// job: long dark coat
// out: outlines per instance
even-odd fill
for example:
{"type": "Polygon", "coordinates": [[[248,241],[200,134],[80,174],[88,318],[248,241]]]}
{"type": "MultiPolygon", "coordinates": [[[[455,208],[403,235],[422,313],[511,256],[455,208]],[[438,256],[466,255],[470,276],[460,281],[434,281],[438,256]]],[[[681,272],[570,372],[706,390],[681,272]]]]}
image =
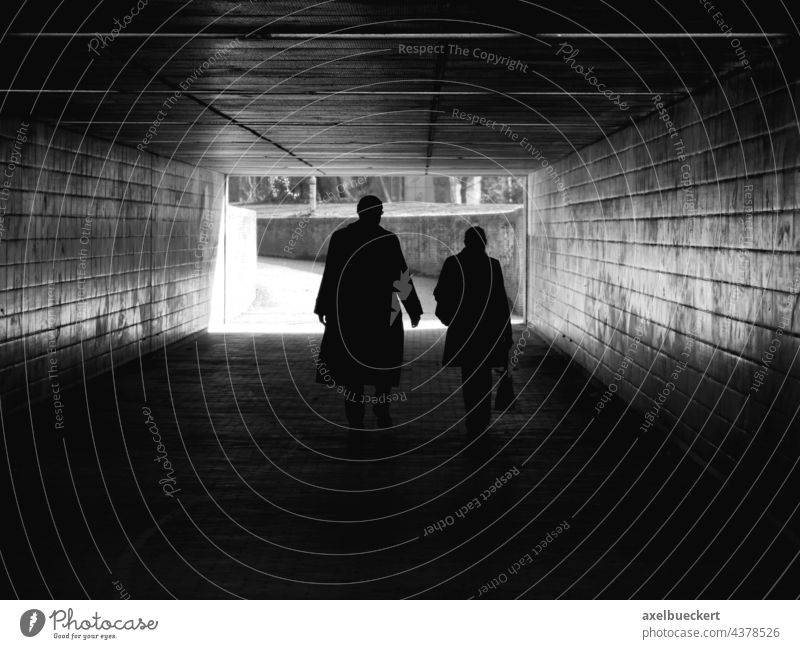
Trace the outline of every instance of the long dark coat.
{"type": "Polygon", "coordinates": [[[466,248],[459,253],[445,260],[434,294],[437,304],[436,315],[448,327],[444,348],[443,365],[476,367],[482,364],[497,367],[506,365],[512,338],[509,307],[499,260],[490,257],[481,249],[466,248]]]}
{"type": "Polygon", "coordinates": [[[397,236],[380,226],[358,221],[334,232],[329,245],[325,266],[314,313],[326,316],[326,325],[317,361],[317,382],[323,382],[326,371],[338,385],[398,385],[403,358],[404,331],[400,301],[412,319],[421,317],[422,308],[408,270],[397,236]]]}

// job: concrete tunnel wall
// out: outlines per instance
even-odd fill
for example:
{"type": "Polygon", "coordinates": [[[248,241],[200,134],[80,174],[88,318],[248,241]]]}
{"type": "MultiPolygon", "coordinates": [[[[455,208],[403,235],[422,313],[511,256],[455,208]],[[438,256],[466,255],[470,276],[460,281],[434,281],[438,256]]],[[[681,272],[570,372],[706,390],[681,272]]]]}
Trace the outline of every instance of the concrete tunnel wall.
{"type": "MultiPolygon", "coordinates": [[[[546,170],[531,175],[529,316],[538,331],[615,391],[616,397],[633,404],[647,430],[672,430],[698,456],[727,471],[747,451],[765,456],[775,450],[790,461],[800,455],[800,435],[784,433],[800,390],[798,353],[800,272],[800,142],[794,110],[799,94],[796,80],[787,91],[780,72],[769,67],[757,69],[757,93],[749,76],[740,74],[665,109],[676,133],[655,113],[552,166],[566,190],[561,191],[546,170]],[[687,361],[651,424],[645,417],[683,360],[687,361]]],[[[0,322],[0,393],[5,411],[24,405],[28,399],[53,398],[54,386],[74,383],[205,328],[209,319],[213,260],[224,195],[223,175],[40,124],[0,120],[0,167],[0,270],[6,291],[0,322]]],[[[403,241],[410,264],[419,273],[435,274],[447,249],[432,250],[403,241]]],[[[509,296],[523,285],[507,267],[519,255],[504,259],[509,296]]],[[[489,223],[490,255],[505,257],[492,246],[508,239],[509,232],[493,234],[489,223]]],[[[431,219],[421,219],[416,231],[441,227],[431,219]]],[[[410,227],[387,223],[390,230],[405,231],[410,227]]],[[[460,235],[447,245],[460,248],[460,235]]]]}
{"type": "Polygon", "coordinates": [[[17,120],[0,120],[0,166],[3,174],[0,201],[0,271],[5,292],[0,321],[0,391],[4,412],[26,405],[29,399],[47,399],[56,404],[62,388],[206,328],[210,309],[212,271],[225,185],[221,174],[115,144],[17,120]]]}
{"type": "Polygon", "coordinates": [[[225,297],[224,302],[224,318],[232,318],[247,310],[251,305],[256,296],[257,254],[255,247],[257,232],[256,224],[257,218],[254,210],[227,204],[225,218],[224,252],[221,247],[216,254],[222,255],[222,263],[216,267],[224,274],[225,297]]]}
{"type": "Polygon", "coordinates": [[[529,296],[535,329],[602,381],[602,388],[634,406],[641,434],[671,431],[697,457],[727,475],[741,458],[761,465],[773,452],[780,461],[794,462],[800,453],[799,427],[790,423],[800,395],[800,364],[797,360],[800,325],[800,183],[798,179],[800,152],[796,108],[800,95],[796,79],[788,87],[781,71],[769,66],[731,78],[706,90],[654,114],[532,175],[530,248],[532,281],[529,296]]]}

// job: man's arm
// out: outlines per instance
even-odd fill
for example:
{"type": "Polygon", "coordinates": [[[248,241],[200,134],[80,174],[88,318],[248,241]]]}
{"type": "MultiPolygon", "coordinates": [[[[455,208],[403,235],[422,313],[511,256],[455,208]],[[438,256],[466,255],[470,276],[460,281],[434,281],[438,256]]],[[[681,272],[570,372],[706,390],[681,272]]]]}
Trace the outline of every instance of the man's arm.
{"type": "Polygon", "coordinates": [[[411,286],[411,291],[406,299],[402,302],[405,309],[408,314],[413,328],[419,325],[423,312],[420,301],[415,288],[413,284],[413,280],[409,279],[411,286]]]}
{"type": "Polygon", "coordinates": [[[314,313],[318,315],[319,320],[322,324],[326,324],[326,317],[332,313],[332,305],[335,298],[336,283],[338,278],[338,250],[339,246],[338,237],[338,232],[333,232],[328,248],[325,265],[315,306],[314,313]]]}
{"type": "Polygon", "coordinates": [[[400,244],[399,239],[395,236],[397,247],[398,259],[400,267],[400,278],[401,282],[405,282],[407,277],[408,286],[405,286],[400,293],[400,299],[411,321],[412,327],[418,326],[423,312],[420,301],[409,272],[400,244]]]}

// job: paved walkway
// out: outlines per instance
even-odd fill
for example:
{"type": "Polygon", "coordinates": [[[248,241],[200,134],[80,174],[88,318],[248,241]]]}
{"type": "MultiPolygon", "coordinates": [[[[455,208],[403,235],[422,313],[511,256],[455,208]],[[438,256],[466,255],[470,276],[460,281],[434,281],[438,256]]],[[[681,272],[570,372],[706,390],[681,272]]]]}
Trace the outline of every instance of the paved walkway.
{"type": "MultiPolygon", "coordinates": [[[[266,257],[258,257],[256,284],[256,295],[252,305],[247,311],[233,318],[220,330],[225,332],[292,333],[319,333],[322,329],[313,311],[322,273],[324,262],[266,257]]],[[[435,301],[432,295],[437,279],[414,275],[413,280],[423,307],[424,312],[419,328],[424,329],[445,330],[435,315],[435,301]]],[[[511,323],[522,324],[521,316],[514,316],[511,323]]],[[[406,329],[410,327],[406,317],[406,329]]]]}
{"type": "Polygon", "coordinates": [[[798,596],[795,547],[758,515],[763,512],[739,496],[747,485],[728,485],[718,498],[721,486],[657,435],[636,438],[636,426],[617,403],[593,420],[593,406],[603,390],[531,333],[514,377],[519,396],[516,410],[499,416],[484,439],[465,438],[457,371],[441,370],[442,329],[407,330],[406,367],[393,411],[395,429],[370,432],[362,445],[349,443],[343,429],[343,405],[335,390],[314,384],[310,341],[320,341],[321,327],[316,332],[287,334],[207,334],[179,344],[65,394],[66,431],[55,431],[49,409],[37,407],[31,415],[2,421],[13,481],[2,475],[5,520],[1,550],[11,579],[6,592],[28,598],[117,597],[115,582],[134,598],[399,597],[737,597],[798,596]]]}

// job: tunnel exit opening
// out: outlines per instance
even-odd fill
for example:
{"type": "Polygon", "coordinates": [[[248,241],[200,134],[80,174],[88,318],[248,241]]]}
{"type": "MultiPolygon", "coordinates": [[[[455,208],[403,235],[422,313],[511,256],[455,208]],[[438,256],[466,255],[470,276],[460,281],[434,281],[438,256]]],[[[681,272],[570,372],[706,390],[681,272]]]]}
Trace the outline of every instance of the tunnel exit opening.
{"type": "Polygon", "coordinates": [[[385,203],[381,225],[398,236],[425,313],[420,328],[438,328],[442,326],[434,315],[433,289],[445,258],[462,250],[464,230],[473,225],[481,225],[488,235],[487,253],[500,261],[515,323],[522,322],[525,314],[527,220],[525,194],[526,177],[422,175],[412,176],[336,176],[298,177],[272,176],[232,176],[228,178],[227,203],[219,238],[210,332],[292,333],[318,332],[321,326],[313,311],[331,233],[357,218],[356,204],[363,195],[376,195],[385,203]]]}

